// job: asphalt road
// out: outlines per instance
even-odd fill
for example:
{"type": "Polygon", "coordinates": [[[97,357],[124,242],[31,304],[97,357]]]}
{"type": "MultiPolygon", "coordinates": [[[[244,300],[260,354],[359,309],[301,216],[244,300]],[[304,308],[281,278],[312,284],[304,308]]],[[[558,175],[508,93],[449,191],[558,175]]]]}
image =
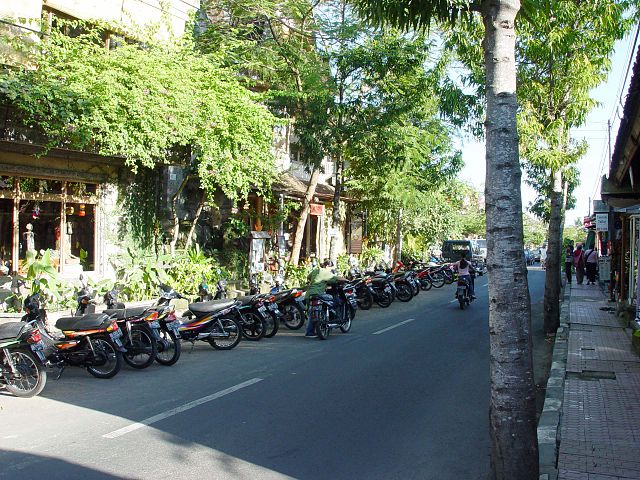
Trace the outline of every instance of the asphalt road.
{"type": "MultiPolygon", "coordinates": [[[[334,330],[327,341],[303,338],[303,330],[292,332],[283,327],[275,338],[254,342],[244,341],[233,351],[216,351],[203,342],[193,348],[185,344],[181,359],[174,367],[153,366],[140,372],[126,367],[112,380],[95,379],[82,369],[68,368],[58,382],[51,377],[42,394],[34,399],[18,399],[0,390],[0,478],[23,479],[149,479],[172,478],[251,479],[486,479],[489,471],[488,400],[489,396],[487,276],[476,279],[477,300],[463,312],[455,302],[453,285],[423,293],[407,304],[396,302],[389,308],[359,312],[348,335],[334,330]]],[[[532,303],[538,302],[544,275],[541,271],[530,271],[532,303]]]]}

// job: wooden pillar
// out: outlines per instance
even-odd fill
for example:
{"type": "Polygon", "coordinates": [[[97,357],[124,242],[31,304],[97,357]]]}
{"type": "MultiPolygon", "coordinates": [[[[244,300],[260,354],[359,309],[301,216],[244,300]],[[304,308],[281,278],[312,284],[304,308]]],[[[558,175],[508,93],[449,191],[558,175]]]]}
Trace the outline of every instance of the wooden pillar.
{"type": "Polygon", "coordinates": [[[619,290],[620,294],[620,300],[625,301],[627,300],[626,275],[627,275],[625,261],[628,246],[627,243],[627,223],[630,219],[627,217],[625,217],[622,222],[622,236],[621,240],[620,263],[620,279],[619,277],[620,286],[619,290]]]}
{"type": "Polygon", "coordinates": [[[61,209],[60,222],[60,273],[64,273],[65,269],[66,257],[67,235],[66,211],[67,209],[66,203],[67,189],[67,182],[63,182],[62,189],[61,209]]]}

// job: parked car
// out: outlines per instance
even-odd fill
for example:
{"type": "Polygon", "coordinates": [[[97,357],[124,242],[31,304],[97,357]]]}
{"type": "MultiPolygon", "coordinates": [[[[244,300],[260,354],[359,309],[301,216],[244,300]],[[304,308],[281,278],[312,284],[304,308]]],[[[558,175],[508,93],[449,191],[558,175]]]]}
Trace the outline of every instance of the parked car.
{"type": "Polygon", "coordinates": [[[541,250],[539,249],[535,249],[534,252],[534,262],[540,262],[541,260],[541,250]]]}

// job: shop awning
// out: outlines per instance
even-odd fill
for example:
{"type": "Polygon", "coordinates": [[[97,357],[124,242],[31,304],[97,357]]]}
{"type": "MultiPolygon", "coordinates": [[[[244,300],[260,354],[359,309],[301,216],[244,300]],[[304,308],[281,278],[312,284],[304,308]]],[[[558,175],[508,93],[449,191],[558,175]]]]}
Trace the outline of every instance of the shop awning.
{"type": "MultiPolygon", "coordinates": [[[[280,193],[301,199],[305,197],[310,181],[301,179],[288,172],[283,172],[278,180],[273,184],[272,188],[275,193],[280,193]]],[[[324,183],[318,182],[314,196],[316,198],[321,201],[331,201],[334,195],[335,189],[331,186],[324,183]]],[[[348,202],[353,202],[354,200],[341,194],[341,199],[348,202]]]]}
{"type": "Polygon", "coordinates": [[[603,176],[601,183],[601,196],[603,200],[608,205],[615,208],[625,208],[640,204],[640,185],[632,185],[628,180],[620,186],[605,176],[603,176]]]}

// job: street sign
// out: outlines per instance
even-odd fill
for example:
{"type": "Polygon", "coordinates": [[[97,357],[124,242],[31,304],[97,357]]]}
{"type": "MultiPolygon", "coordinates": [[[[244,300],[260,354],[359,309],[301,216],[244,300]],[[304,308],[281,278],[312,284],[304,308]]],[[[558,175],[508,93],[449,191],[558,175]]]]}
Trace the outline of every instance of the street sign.
{"type": "Polygon", "coordinates": [[[596,214],[596,231],[600,232],[604,232],[608,231],[608,214],[596,214]]]}

